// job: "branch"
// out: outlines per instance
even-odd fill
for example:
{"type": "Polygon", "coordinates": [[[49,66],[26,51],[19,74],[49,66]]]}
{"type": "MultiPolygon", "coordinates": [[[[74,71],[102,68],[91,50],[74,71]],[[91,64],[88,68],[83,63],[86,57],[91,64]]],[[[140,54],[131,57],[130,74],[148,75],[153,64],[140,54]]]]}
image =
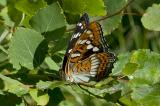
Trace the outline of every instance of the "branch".
{"type": "Polygon", "coordinates": [[[129,6],[134,0],[129,0],[128,2],[123,8],[116,12],[110,15],[105,16],[102,18],[98,20],[95,21],[101,21],[114,16],[119,14],[129,6]]]}

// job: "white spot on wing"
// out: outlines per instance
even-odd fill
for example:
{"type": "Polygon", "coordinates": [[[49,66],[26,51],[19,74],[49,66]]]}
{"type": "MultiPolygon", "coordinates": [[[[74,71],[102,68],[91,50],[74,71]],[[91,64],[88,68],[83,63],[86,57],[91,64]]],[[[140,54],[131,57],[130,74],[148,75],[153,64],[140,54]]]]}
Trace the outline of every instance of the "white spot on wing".
{"type": "Polygon", "coordinates": [[[89,30],[85,33],[89,34],[93,33],[89,30]]]}
{"type": "Polygon", "coordinates": [[[82,26],[82,23],[78,23],[77,26],[82,26]]]}
{"type": "Polygon", "coordinates": [[[93,45],[89,44],[87,47],[87,49],[89,49],[93,48],[93,45]]]}
{"type": "Polygon", "coordinates": [[[67,53],[69,53],[73,50],[71,49],[67,51],[69,52],[67,53]]]}
{"type": "Polygon", "coordinates": [[[93,50],[94,52],[99,51],[99,48],[98,47],[94,47],[93,50]]]}
{"type": "Polygon", "coordinates": [[[81,55],[78,53],[74,53],[76,54],[71,54],[72,59],[73,58],[81,55]]]}
{"type": "Polygon", "coordinates": [[[79,43],[81,44],[84,44],[87,40],[83,40],[79,43]]]}
{"type": "Polygon", "coordinates": [[[86,44],[90,44],[91,42],[92,41],[87,41],[86,44]]]}
{"type": "Polygon", "coordinates": [[[91,34],[88,36],[91,38],[94,36],[91,34]]]}

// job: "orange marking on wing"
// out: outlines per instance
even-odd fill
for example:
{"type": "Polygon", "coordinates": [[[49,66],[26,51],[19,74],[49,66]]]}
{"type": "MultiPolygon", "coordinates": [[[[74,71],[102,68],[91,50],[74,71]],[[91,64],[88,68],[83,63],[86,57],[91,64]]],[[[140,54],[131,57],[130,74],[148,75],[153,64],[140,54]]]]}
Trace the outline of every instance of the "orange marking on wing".
{"type": "Polygon", "coordinates": [[[108,54],[103,52],[104,53],[98,53],[97,56],[101,62],[101,63],[98,69],[97,80],[99,80],[103,78],[105,74],[106,70],[106,67],[109,62],[108,59],[108,54]]]}
{"type": "Polygon", "coordinates": [[[101,33],[102,34],[100,25],[96,22],[92,22],[91,24],[90,22],[89,28],[92,32],[93,34],[93,38],[94,36],[92,43],[96,46],[102,45],[100,43],[100,39],[99,41],[100,37],[101,33]]]}
{"type": "Polygon", "coordinates": [[[91,62],[90,58],[88,58],[83,61],[82,62],[82,66],[81,69],[82,67],[85,71],[89,72],[91,69],[91,62]]]}
{"type": "Polygon", "coordinates": [[[80,37],[81,40],[84,40],[89,38],[89,37],[87,33],[83,33],[80,37]]]}

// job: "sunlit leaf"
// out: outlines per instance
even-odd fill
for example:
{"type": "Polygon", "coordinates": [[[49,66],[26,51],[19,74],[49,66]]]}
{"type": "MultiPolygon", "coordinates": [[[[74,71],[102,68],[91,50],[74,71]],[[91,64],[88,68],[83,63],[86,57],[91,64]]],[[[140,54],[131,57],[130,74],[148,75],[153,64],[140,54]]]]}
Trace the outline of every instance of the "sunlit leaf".
{"type": "Polygon", "coordinates": [[[104,1],[102,0],[84,0],[87,6],[86,7],[86,12],[91,15],[94,16],[105,16],[107,13],[106,6],[105,8],[104,1]]]}
{"type": "Polygon", "coordinates": [[[159,21],[160,17],[160,4],[158,5],[159,4],[154,4],[153,6],[148,8],[146,12],[142,17],[141,19],[142,23],[143,24],[145,28],[150,29],[148,30],[160,31],[160,19],[159,21]]]}
{"type": "Polygon", "coordinates": [[[18,0],[15,5],[16,8],[20,11],[21,11],[30,16],[34,14],[41,8],[45,7],[47,4],[44,0],[38,0],[35,2],[34,2],[30,0],[18,0]]]}
{"type": "Polygon", "coordinates": [[[125,67],[125,66],[129,61],[130,57],[130,53],[126,53],[124,54],[120,54],[119,53],[117,62],[114,63],[114,67],[112,71],[111,75],[121,75],[123,70],[125,67]],[[119,61],[118,62],[118,60],[119,60],[119,61]]]}
{"type": "MultiPolygon", "coordinates": [[[[152,104],[156,105],[160,104],[158,100],[159,100],[160,95],[159,90],[160,72],[160,54],[153,52],[152,52],[149,50],[145,50],[141,49],[143,50],[138,50],[133,52],[125,58],[121,59],[122,61],[121,62],[119,61],[115,64],[115,68],[117,71],[116,67],[121,63],[122,67],[125,67],[121,69],[118,69],[124,72],[120,74],[122,75],[126,75],[129,78],[127,82],[122,82],[127,86],[124,86],[122,90],[123,94],[128,94],[127,92],[133,91],[129,97],[132,100],[128,100],[124,97],[120,99],[120,100],[126,104],[148,104],[152,104]],[[124,64],[124,59],[126,61],[124,64]],[[129,57],[131,58],[128,58],[129,57]],[[129,90],[126,90],[127,89],[129,90]]],[[[124,55],[123,55],[124,57],[126,56],[124,55]]]]}
{"type": "Polygon", "coordinates": [[[43,38],[40,33],[37,32],[31,29],[23,28],[18,28],[14,34],[14,38],[13,36],[11,43],[10,41],[9,52],[10,62],[12,63],[14,68],[19,69],[20,69],[21,66],[23,66],[29,69],[33,69],[33,64],[34,56],[36,49],[40,43],[43,39],[43,38]]]}
{"type": "Polygon", "coordinates": [[[76,14],[84,14],[82,13],[86,12],[90,15],[95,16],[100,15],[98,16],[102,16],[106,15],[106,10],[103,0],[91,0],[93,1],[85,0],[75,0],[77,1],[73,0],[63,0],[63,7],[65,11],[65,12],[70,13],[75,15],[76,14]]]}
{"type": "Polygon", "coordinates": [[[67,82],[59,81],[52,81],[54,82],[48,81],[42,81],[40,80],[36,85],[37,88],[41,90],[49,89],[53,89],[60,86],[65,84],[67,82]]]}
{"type": "Polygon", "coordinates": [[[159,102],[160,98],[160,86],[158,83],[157,85],[151,86],[144,86],[142,85],[134,89],[133,90],[132,97],[136,102],[140,104],[146,105],[150,106],[148,105],[156,105],[154,106],[158,105],[156,106],[160,105],[160,100],[159,102]]]}
{"type": "MultiPolygon", "coordinates": [[[[110,34],[111,32],[117,28],[121,21],[122,17],[122,15],[116,15],[111,17],[110,17],[100,22],[102,26],[104,34],[107,35],[105,34],[110,34]]],[[[121,9],[123,8],[126,3],[126,0],[106,0],[105,3],[107,10],[108,14],[106,15],[110,15],[113,14],[117,12],[121,9]]]]}
{"type": "Polygon", "coordinates": [[[30,89],[29,93],[32,97],[37,103],[37,105],[46,105],[48,103],[49,99],[49,95],[48,94],[41,91],[39,91],[36,89],[30,89]]]}
{"type": "Polygon", "coordinates": [[[44,8],[40,10],[32,17],[30,21],[30,25],[36,30],[38,30],[36,31],[43,33],[41,32],[53,31],[53,30],[61,28],[66,26],[65,18],[64,17],[63,12],[58,3],[54,3],[50,5],[45,8],[44,8]]]}
{"type": "Polygon", "coordinates": [[[18,81],[5,76],[1,74],[0,75],[0,79],[3,81],[4,85],[3,91],[6,91],[17,95],[18,96],[22,96],[27,93],[29,92],[29,87],[26,86],[18,81]]]}
{"type": "Polygon", "coordinates": [[[12,26],[10,27],[14,26],[14,23],[11,19],[8,14],[8,8],[6,7],[2,9],[0,13],[1,18],[2,17],[5,24],[5,25],[12,26]]]}
{"type": "Polygon", "coordinates": [[[126,75],[131,74],[137,69],[138,65],[135,63],[127,63],[124,68],[123,71],[124,74],[126,75]]]}
{"type": "Polygon", "coordinates": [[[56,70],[60,69],[59,68],[59,67],[50,57],[46,57],[45,60],[46,64],[48,65],[49,69],[56,70]]]}
{"type": "Polygon", "coordinates": [[[83,0],[75,0],[77,1],[73,0],[63,0],[63,7],[66,13],[67,12],[74,14],[78,14],[83,13],[86,7],[85,1],[83,0]]]}
{"type": "Polygon", "coordinates": [[[131,80],[133,87],[136,83],[136,85],[147,84],[154,84],[159,82],[160,80],[160,55],[156,53],[152,52],[151,52],[148,50],[141,50],[133,52],[132,56],[131,57],[131,62],[133,63],[137,63],[139,68],[135,69],[137,70],[130,76],[134,79],[131,80]]]}

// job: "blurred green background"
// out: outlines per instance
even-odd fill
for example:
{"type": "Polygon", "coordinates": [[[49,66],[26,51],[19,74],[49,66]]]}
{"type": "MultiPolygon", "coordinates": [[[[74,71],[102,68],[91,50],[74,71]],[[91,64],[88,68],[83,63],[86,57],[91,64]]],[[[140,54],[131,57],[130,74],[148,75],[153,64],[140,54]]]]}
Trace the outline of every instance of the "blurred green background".
{"type": "Polygon", "coordinates": [[[146,9],[156,3],[160,3],[160,0],[135,0],[124,12],[128,14],[124,14],[122,21],[122,22],[116,30],[111,33],[111,35],[107,36],[107,41],[109,42],[111,49],[115,51],[116,53],[130,51],[138,49],[149,49],[151,50],[159,53],[160,51],[160,32],[158,31],[152,31],[145,28],[143,26],[141,22],[142,15],[145,13],[146,9]]]}

